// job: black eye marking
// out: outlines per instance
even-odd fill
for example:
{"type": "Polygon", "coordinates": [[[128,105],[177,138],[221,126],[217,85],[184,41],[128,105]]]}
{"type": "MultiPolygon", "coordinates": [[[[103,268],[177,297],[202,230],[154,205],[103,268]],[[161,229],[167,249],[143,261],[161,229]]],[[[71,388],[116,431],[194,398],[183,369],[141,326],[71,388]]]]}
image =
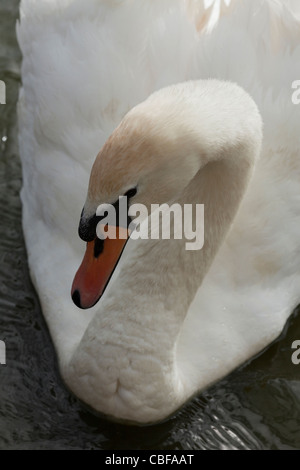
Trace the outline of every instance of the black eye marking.
{"type": "MultiPolygon", "coordinates": [[[[96,237],[96,229],[98,224],[103,218],[107,216],[107,211],[101,216],[97,216],[95,213],[93,216],[86,220],[83,219],[84,207],[81,214],[81,218],[78,231],[79,235],[81,239],[87,242],[93,241],[96,237]]],[[[128,190],[124,195],[128,198],[128,203],[131,198],[135,196],[137,192],[137,186],[128,190]]],[[[97,247],[95,244],[95,257],[99,256],[103,249],[103,240],[102,243],[97,243],[97,247]]],[[[113,205],[116,211],[117,222],[119,219],[119,199],[113,205]]],[[[127,226],[130,224],[131,220],[129,216],[127,216],[127,226]]]]}
{"type": "Polygon", "coordinates": [[[98,223],[101,219],[101,217],[100,217],[95,214],[87,220],[82,220],[82,218],[81,218],[78,231],[79,235],[79,237],[83,240],[87,242],[93,241],[95,239],[96,235],[96,228],[98,223]]]}
{"type": "Polygon", "coordinates": [[[137,187],[133,188],[132,188],[127,191],[124,195],[125,196],[129,199],[135,196],[137,192],[137,187]]]}

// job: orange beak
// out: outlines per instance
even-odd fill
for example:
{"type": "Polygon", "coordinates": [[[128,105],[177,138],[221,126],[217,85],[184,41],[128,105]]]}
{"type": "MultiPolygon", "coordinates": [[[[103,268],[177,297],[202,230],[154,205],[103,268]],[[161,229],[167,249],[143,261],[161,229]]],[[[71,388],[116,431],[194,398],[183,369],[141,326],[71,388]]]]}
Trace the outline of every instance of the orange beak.
{"type": "Polygon", "coordinates": [[[127,228],[120,227],[116,227],[116,238],[113,239],[107,238],[103,240],[96,238],[92,241],[87,243],[86,251],[82,262],[75,276],[72,286],[71,293],[73,301],[79,308],[86,309],[95,305],[102,295],[116,266],[128,239],[129,235],[127,228]],[[101,248],[99,251],[99,244],[101,248]]]}

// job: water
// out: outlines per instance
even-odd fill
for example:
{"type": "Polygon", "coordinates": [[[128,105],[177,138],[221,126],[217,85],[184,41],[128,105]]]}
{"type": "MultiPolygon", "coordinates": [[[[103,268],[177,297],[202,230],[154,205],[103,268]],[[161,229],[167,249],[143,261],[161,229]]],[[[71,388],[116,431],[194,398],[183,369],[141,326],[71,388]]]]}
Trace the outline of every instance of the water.
{"type": "Polygon", "coordinates": [[[296,339],[300,339],[300,315],[294,314],[280,339],[254,360],[194,399],[173,417],[163,424],[144,428],[128,427],[108,422],[93,415],[75,398],[66,390],[58,373],[56,359],[50,337],[42,315],[37,296],[30,281],[21,224],[21,206],[19,195],[21,184],[21,168],[18,155],[16,119],[16,105],[20,76],[20,55],[15,37],[15,23],[18,13],[18,0],[0,0],[0,78],[7,84],[7,105],[0,105],[0,211],[1,215],[0,242],[0,339],[7,342],[7,366],[0,366],[0,449],[245,449],[300,449],[300,366],[293,365],[291,359],[291,344],[296,339]]]}

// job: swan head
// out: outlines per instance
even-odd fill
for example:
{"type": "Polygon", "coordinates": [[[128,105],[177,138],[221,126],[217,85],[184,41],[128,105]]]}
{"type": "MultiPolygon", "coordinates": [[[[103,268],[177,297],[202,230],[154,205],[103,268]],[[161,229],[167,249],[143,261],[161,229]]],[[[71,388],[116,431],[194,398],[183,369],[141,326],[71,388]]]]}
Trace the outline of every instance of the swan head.
{"type": "Polygon", "coordinates": [[[72,284],[72,299],[79,308],[88,308],[94,305],[101,297],[125,246],[129,234],[127,229],[130,222],[128,215],[129,207],[134,203],[143,204],[151,213],[151,204],[172,201],[178,193],[182,190],[196,173],[199,167],[199,157],[197,153],[197,140],[194,132],[189,130],[188,121],[183,113],[174,111],[174,102],[167,99],[163,102],[154,96],[132,109],[125,117],[106,142],[97,156],[91,171],[87,198],[81,216],[79,227],[79,235],[87,244],[85,256],[72,284]],[[127,223],[120,226],[116,219],[116,238],[100,240],[96,232],[102,217],[97,216],[97,209],[104,204],[113,205],[118,213],[120,209],[119,202],[121,196],[126,196],[127,223]],[[189,152],[189,159],[185,158],[189,152]]]}
{"type": "MultiPolygon", "coordinates": [[[[75,304],[82,308],[89,308],[99,300],[121,255],[129,235],[128,230],[129,217],[124,217],[124,222],[116,228],[116,237],[101,239],[96,231],[101,220],[96,209],[104,204],[113,205],[120,213],[119,196],[129,196],[125,210],[127,216],[131,204],[136,203],[142,204],[150,215],[152,204],[171,203],[179,199],[186,200],[186,192],[182,192],[192,182],[196,174],[207,164],[226,157],[231,162],[227,164],[227,174],[230,175],[235,167],[235,180],[239,183],[226,195],[228,219],[235,213],[260,151],[261,139],[261,120],[256,106],[250,97],[236,85],[214,80],[201,82],[188,82],[171,86],[156,92],[128,113],[108,139],[97,156],[91,171],[88,191],[79,226],[79,235],[87,244],[86,254],[73,282],[72,295],[75,304]],[[238,116],[245,116],[242,125],[238,116]]],[[[201,178],[203,192],[210,193],[210,177],[206,182],[201,178]]],[[[102,232],[111,224],[102,222],[102,232]]],[[[219,173],[224,176],[224,167],[220,166],[219,173]]],[[[194,191],[200,190],[195,186],[194,191]]]]}

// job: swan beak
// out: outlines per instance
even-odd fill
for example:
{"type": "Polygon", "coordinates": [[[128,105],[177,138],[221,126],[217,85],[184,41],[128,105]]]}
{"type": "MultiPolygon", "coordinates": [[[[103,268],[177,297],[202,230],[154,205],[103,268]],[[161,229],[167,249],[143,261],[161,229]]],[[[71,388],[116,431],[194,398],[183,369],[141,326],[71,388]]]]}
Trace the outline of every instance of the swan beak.
{"type": "Polygon", "coordinates": [[[87,243],[86,251],[82,262],[75,276],[72,286],[71,293],[73,301],[78,308],[86,309],[91,307],[96,304],[102,295],[116,266],[128,239],[129,235],[128,229],[123,227],[116,227],[116,238],[112,239],[108,238],[104,240],[97,238],[87,243]]]}

